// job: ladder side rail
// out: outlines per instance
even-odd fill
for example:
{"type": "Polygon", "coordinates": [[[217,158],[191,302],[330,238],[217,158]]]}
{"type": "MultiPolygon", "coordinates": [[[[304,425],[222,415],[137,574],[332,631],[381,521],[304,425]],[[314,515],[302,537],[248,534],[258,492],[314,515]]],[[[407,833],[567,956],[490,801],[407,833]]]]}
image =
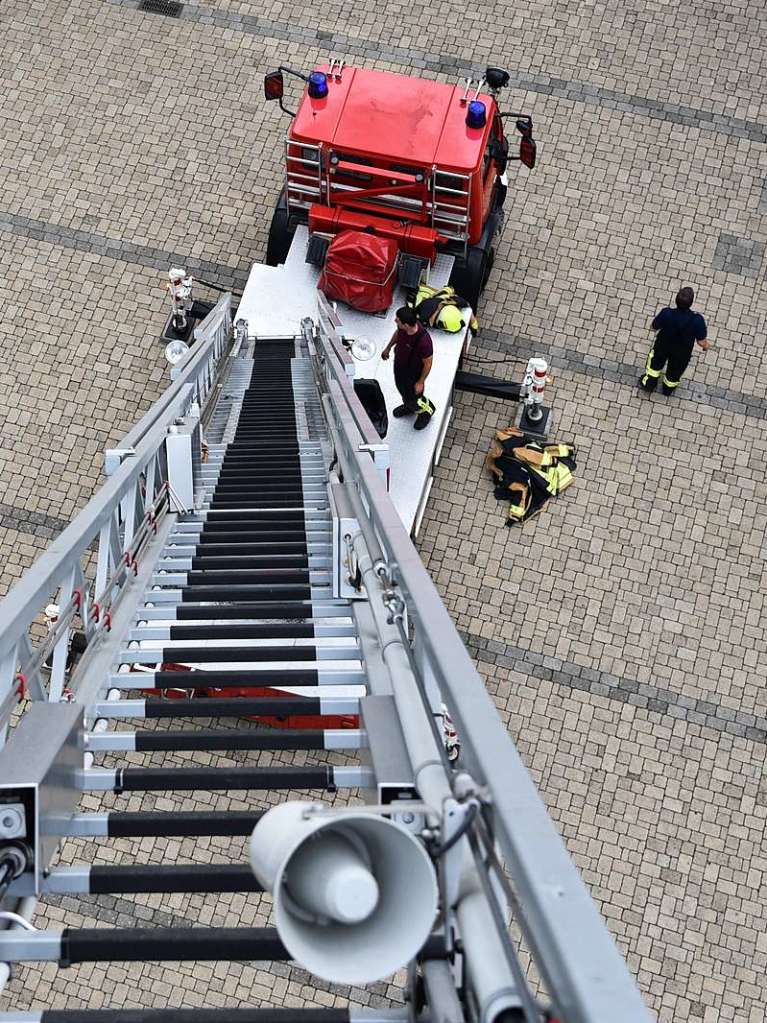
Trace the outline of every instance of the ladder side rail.
{"type": "Polygon", "coordinates": [[[171,384],[140,420],[120,441],[116,448],[120,451],[128,451],[136,446],[155,424],[161,419],[178,394],[190,383],[197,384],[198,380],[212,369],[217,373],[220,369],[220,363],[232,340],[231,314],[232,306],[232,293],[226,293],[219,300],[214,308],[194,331],[195,343],[188,356],[171,370],[171,384]]]}
{"type": "MultiPolygon", "coordinates": [[[[22,647],[29,642],[29,631],[54,593],[62,590],[68,605],[61,608],[62,623],[67,630],[75,613],[80,613],[86,622],[92,612],[86,596],[81,560],[90,556],[93,541],[108,545],[109,552],[98,557],[102,577],[107,576],[111,567],[113,581],[115,577],[114,559],[116,526],[122,504],[143,509],[148,466],[157,460],[166,438],[169,426],[188,405],[194,390],[193,384],[185,384],[168,405],[163,418],[150,429],[131,456],[127,457],[65,530],[25,573],[0,604],[0,707],[16,686],[21,697],[29,680],[17,678],[18,657],[22,647]]],[[[123,543],[123,556],[133,558],[134,565],[124,565],[124,576],[128,577],[130,568],[135,569],[135,543],[144,540],[153,529],[146,513],[123,543]]],[[[155,473],[156,499],[168,489],[155,473]]]]}
{"type": "Polygon", "coordinates": [[[438,593],[390,500],[371,460],[360,450],[338,390],[352,387],[349,381],[333,380],[323,403],[332,416],[341,450],[336,450],[347,482],[355,483],[360,499],[360,527],[366,542],[378,540],[419,638],[419,656],[425,660],[461,736],[463,760],[476,781],[487,789],[492,806],[496,833],[522,913],[516,916],[543,980],[562,1017],[570,1023],[594,1023],[598,1020],[619,1018],[626,1023],[647,1023],[650,1017],[624,961],[563,842],[488,693],[438,593]]]}
{"type": "Polygon", "coordinates": [[[319,325],[317,330],[308,334],[309,326],[302,324],[313,364],[317,368],[318,362],[316,352],[318,348],[321,354],[326,378],[328,374],[341,385],[345,402],[348,406],[361,437],[361,443],[376,448],[388,448],[373,426],[353,386],[354,370],[354,360],[343,344],[339,327],[343,325],[340,318],[333,310],[324,295],[318,292],[319,325]],[[315,341],[315,352],[312,352],[311,341],[315,341]]]}

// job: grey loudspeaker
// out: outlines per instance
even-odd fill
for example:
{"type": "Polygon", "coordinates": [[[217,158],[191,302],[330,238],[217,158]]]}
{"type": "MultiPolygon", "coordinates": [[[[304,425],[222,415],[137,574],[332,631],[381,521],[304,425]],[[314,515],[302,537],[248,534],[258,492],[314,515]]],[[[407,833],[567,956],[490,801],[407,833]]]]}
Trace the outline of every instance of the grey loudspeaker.
{"type": "Polygon", "coordinates": [[[437,912],[438,892],[434,867],[421,841],[395,822],[367,811],[335,813],[319,804],[289,802],[271,809],[257,824],[250,841],[250,861],[256,877],[273,896],[275,921],[280,938],[294,959],[312,973],[333,983],[362,984],[385,978],[413,959],[428,938],[437,912]]]}

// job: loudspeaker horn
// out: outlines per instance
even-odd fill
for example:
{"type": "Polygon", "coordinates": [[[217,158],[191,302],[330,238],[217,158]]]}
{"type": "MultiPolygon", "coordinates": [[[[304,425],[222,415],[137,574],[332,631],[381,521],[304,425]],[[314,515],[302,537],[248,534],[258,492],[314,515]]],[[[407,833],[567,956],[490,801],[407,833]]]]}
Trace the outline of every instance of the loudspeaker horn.
{"type": "Polygon", "coordinates": [[[439,903],[435,869],[420,840],[391,819],[364,811],[335,813],[319,803],[289,802],[270,809],[254,828],[250,843],[250,865],[261,884],[273,897],[275,922],[280,938],[294,960],[313,974],[336,984],[365,984],[385,978],[411,961],[428,939],[439,903]]]}

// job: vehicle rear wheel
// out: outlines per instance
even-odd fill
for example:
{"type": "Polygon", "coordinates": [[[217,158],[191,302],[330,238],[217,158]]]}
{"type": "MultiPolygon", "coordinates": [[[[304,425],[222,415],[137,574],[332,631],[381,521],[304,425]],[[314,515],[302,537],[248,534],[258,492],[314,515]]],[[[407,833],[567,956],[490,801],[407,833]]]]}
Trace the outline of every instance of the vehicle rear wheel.
{"type": "Polygon", "coordinates": [[[295,225],[291,225],[284,189],[279,195],[271,223],[267,243],[266,264],[270,266],[276,266],[285,262],[290,249],[295,231],[295,225]]]}

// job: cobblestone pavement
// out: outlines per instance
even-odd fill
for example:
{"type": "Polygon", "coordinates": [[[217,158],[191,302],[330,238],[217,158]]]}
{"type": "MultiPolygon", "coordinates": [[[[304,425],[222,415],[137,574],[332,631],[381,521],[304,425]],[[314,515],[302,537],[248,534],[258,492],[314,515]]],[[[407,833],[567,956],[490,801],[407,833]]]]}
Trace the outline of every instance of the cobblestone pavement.
{"type": "MultiPolygon", "coordinates": [[[[508,530],[481,465],[492,431],[509,413],[491,400],[461,395],[421,536],[421,550],[546,800],[654,1011],[663,1019],[763,1021],[767,996],[763,896],[767,804],[764,603],[767,377],[763,356],[767,304],[764,283],[767,226],[765,56],[767,18],[760,3],[553,2],[456,4],[241,2],[186,3],[176,19],[143,13],[137,0],[6,0],[0,7],[0,310],[2,425],[0,432],[2,585],[6,589],[93,491],[105,446],[116,441],[160,392],[166,374],[157,335],[165,314],[161,275],[177,260],[212,282],[237,287],[249,263],[262,257],[271,206],[278,188],[285,122],[261,101],[261,75],[279,62],[305,67],[329,52],[380,67],[454,78],[493,61],[512,68],[508,107],[532,112],[537,126],[540,167],[513,174],[507,227],[482,313],[483,326],[470,367],[515,379],[529,354],[545,354],[553,363],[557,436],[578,444],[578,484],[525,528],[508,530]],[[649,319],[683,282],[695,285],[716,345],[696,360],[674,398],[640,395],[635,384],[650,341],[649,319]]],[[[18,1005],[334,1004],[342,993],[358,1003],[370,995],[319,987],[297,968],[234,964],[169,967],[97,964],[60,973],[54,966],[24,969],[9,989],[18,1005]]],[[[97,900],[90,922],[262,922],[267,908],[249,897],[154,896],[97,900]]],[[[64,859],[131,860],[136,847],[126,842],[65,849],[64,859]]],[[[218,860],[227,850],[210,841],[178,848],[186,862],[218,860]]],[[[64,899],[45,907],[49,926],[85,924],[64,899]]],[[[375,1005],[398,996],[384,983],[371,994],[375,1005]]]]}

